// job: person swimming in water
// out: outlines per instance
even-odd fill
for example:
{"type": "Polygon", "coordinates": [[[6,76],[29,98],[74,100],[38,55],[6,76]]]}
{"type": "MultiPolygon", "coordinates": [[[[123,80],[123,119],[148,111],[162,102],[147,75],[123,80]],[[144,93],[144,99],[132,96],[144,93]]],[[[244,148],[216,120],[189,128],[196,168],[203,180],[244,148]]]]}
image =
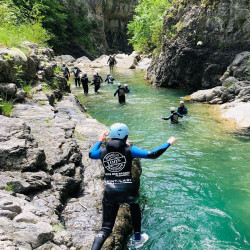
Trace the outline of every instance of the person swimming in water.
{"type": "Polygon", "coordinates": [[[188,113],[188,111],[184,104],[184,101],[180,101],[178,109],[177,108],[177,113],[181,114],[182,115],[187,115],[188,113]]]}
{"type": "Polygon", "coordinates": [[[167,120],[171,119],[171,123],[174,124],[175,124],[179,123],[178,118],[179,117],[183,118],[182,117],[184,116],[182,115],[177,112],[175,112],[175,108],[173,107],[170,108],[171,114],[167,117],[165,117],[161,116],[161,119],[166,120],[167,120]]]}
{"type": "Polygon", "coordinates": [[[115,80],[112,75],[111,76],[108,72],[105,80],[105,82],[108,82],[109,84],[113,84],[114,80],[115,80]]]}
{"type": "Polygon", "coordinates": [[[134,233],[135,248],[140,248],[148,239],[148,235],[141,232],[141,213],[138,201],[139,192],[138,191],[139,186],[133,182],[131,170],[132,166],[132,160],[135,158],[155,159],[162,155],[178,138],[171,137],[163,144],[159,147],[150,151],[148,150],[141,149],[135,146],[131,146],[126,143],[129,135],[129,129],[125,124],[117,123],[110,126],[110,135],[111,141],[107,142],[105,147],[101,148],[101,145],[105,140],[107,133],[100,135],[98,140],[90,150],[88,155],[92,159],[100,159],[103,165],[105,173],[105,181],[104,194],[102,202],[102,213],[103,215],[102,228],[96,236],[93,244],[91,250],[100,250],[102,247],[105,241],[112,232],[120,205],[125,203],[129,205],[134,233]]]}
{"type": "Polygon", "coordinates": [[[125,91],[124,87],[122,87],[120,83],[118,83],[118,87],[115,92],[114,95],[115,98],[116,94],[118,94],[118,99],[119,103],[124,103],[126,102],[126,98],[125,95],[126,91],[125,91]]]}

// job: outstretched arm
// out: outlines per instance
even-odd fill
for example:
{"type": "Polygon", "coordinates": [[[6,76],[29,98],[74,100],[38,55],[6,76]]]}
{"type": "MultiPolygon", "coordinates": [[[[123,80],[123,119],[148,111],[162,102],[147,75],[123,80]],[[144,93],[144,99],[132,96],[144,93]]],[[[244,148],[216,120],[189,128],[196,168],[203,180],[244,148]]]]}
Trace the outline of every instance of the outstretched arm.
{"type": "Polygon", "coordinates": [[[161,116],[161,119],[165,120],[169,120],[170,119],[172,115],[167,116],[169,117],[165,117],[161,116]]]}
{"type": "Polygon", "coordinates": [[[98,143],[97,141],[91,149],[90,149],[89,153],[89,157],[92,159],[100,159],[100,151],[101,151],[100,147],[102,143],[103,141],[104,143],[107,134],[106,132],[104,133],[103,134],[99,136],[98,143]]]}
{"type": "Polygon", "coordinates": [[[141,149],[135,146],[132,146],[131,149],[132,158],[142,158],[155,159],[157,158],[165,152],[169,146],[173,144],[176,140],[177,142],[177,138],[173,137],[170,137],[168,141],[159,147],[155,149],[149,151],[141,149]]]}

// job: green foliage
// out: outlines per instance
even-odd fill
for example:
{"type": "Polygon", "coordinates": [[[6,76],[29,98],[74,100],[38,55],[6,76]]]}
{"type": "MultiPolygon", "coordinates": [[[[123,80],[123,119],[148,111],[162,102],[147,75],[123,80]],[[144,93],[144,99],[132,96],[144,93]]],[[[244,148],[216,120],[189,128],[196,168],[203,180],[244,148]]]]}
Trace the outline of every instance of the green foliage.
{"type": "Polygon", "coordinates": [[[56,52],[60,52],[67,48],[67,47],[71,41],[75,41],[83,45],[86,49],[91,50],[92,48],[92,43],[89,35],[93,27],[92,23],[87,17],[87,12],[85,8],[83,3],[76,0],[69,0],[67,9],[61,0],[12,0],[15,4],[20,10],[22,17],[22,15],[32,20],[34,16],[43,17],[40,19],[43,26],[49,34],[50,38],[48,42],[53,48],[56,52]]]}
{"type": "Polygon", "coordinates": [[[11,61],[11,57],[8,53],[8,55],[4,55],[3,57],[4,59],[9,61],[10,59],[11,61]]]}
{"type": "Polygon", "coordinates": [[[42,89],[44,93],[51,92],[52,90],[50,86],[45,83],[42,85],[42,89]]]}
{"type": "Polygon", "coordinates": [[[44,46],[49,38],[47,31],[42,27],[42,17],[36,9],[36,6],[29,11],[23,12],[22,9],[15,5],[12,0],[0,0],[0,45],[4,46],[13,47],[21,47],[21,45],[24,41],[28,41],[37,43],[44,46]]]}
{"type": "Polygon", "coordinates": [[[135,10],[135,15],[133,20],[128,25],[128,33],[131,37],[129,41],[134,47],[138,51],[147,52],[155,48],[159,47],[161,43],[162,29],[163,22],[164,16],[166,12],[171,6],[172,0],[141,0],[135,10]]]}
{"type": "Polygon", "coordinates": [[[32,85],[30,84],[26,84],[26,83],[22,85],[23,90],[27,92],[28,96],[30,96],[30,92],[32,88],[32,85]]]}
{"type": "Polygon", "coordinates": [[[62,73],[60,68],[61,67],[57,66],[54,71],[55,76],[56,75],[60,75],[62,73]]]}
{"type": "Polygon", "coordinates": [[[22,88],[24,84],[25,85],[26,84],[22,79],[23,72],[22,65],[19,66],[15,65],[14,64],[14,68],[16,71],[16,78],[18,79],[16,79],[18,86],[18,87],[22,88]]]}
{"type": "Polygon", "coordinates": [[[6,116],[10,116],[13,108],[13,103],[11,101],[7,101],[7,99],[2,99],[4,100],[0,101],[0,113],[6,116]]]}
{"type": "Polygon", "coordinates": [[[58,233],[66,229],[65,228],[62,224],[54,224],[52,227],[54,233],[58,233]]]}
{"type": "Polygon", "coordinates": [[[8,184],[6,188],[5,189],[6,191],[10,191],[10,192],[14,191],[14,184],[8,184]]]}

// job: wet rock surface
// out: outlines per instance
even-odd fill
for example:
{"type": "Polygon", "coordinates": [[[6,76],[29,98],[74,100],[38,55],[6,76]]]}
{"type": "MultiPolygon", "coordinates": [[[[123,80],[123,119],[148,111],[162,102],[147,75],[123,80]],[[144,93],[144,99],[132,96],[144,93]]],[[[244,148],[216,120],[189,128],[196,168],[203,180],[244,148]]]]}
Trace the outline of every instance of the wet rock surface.
{"type": "Polygon", "coordinates": [[[191,95],[191,100],[194,101],[203,102],[211,104],[224,104],[220,106],[220,107],[223,112],[226,112],[221,116],[224,118],[230,118],[234,119],[236,123],[238,128],[244,129],[250,127],[250,110],[249,106],[250,100],[250,52],[244,52],[237,55],[233,61],[228,67],[224,75],[220,78],[222,85],[211,89],[205,90],[200,90],[196,92],[191,95]]]}
{"type": "MultiPolygon", "coordinates": [[[[106,127],[90,117],[86,117],[84,110],[74,95],[69,94],[51,105],[49,98],[52,93],[44,92],[42,86],[38,85],[31,90],[32,97],[22,103],[16,104],[12,113],[12,118],[0,116],[0,240],[0,249],[90,249],[95,236],[101,225],[101,202],[103,190],[103,170],[100,161],[89,160],[88,153],[89,149],[96,141],[100,133],[107,131],[106,127]]],[[[121,249],[125,239],[131,229],[129,212],[126,206],[121,208],[114,232],[105,245],[105,249],[121,249]]],[[[136,161],[135,166],[138,176],[141,171],[137,170],[140,163],[136,161]]]]}

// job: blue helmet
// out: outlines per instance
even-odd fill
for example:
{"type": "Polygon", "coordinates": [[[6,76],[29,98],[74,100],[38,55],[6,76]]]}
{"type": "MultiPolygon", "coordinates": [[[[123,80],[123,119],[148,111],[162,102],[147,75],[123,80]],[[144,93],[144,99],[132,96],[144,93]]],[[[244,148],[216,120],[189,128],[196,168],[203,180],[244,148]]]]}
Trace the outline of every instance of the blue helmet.
{"type": "Polygon", "coordinates": [[[127,136],[129,135],[129,130],[127,126],[125,124],[121,123],[117,123],[113,124],[110,128],[110,138],[115,139],[123,139],[127,136]]]}

